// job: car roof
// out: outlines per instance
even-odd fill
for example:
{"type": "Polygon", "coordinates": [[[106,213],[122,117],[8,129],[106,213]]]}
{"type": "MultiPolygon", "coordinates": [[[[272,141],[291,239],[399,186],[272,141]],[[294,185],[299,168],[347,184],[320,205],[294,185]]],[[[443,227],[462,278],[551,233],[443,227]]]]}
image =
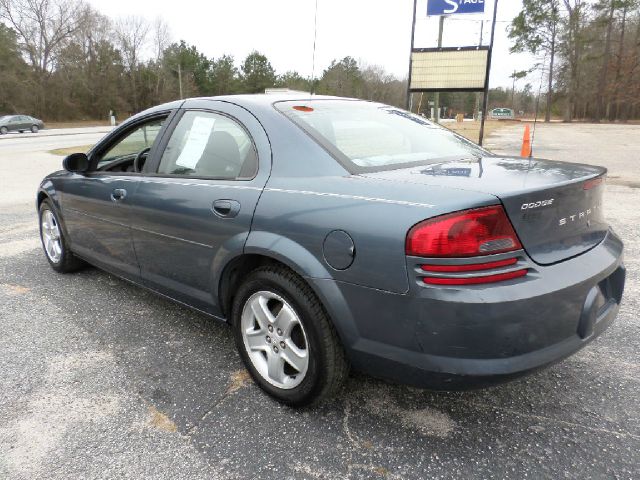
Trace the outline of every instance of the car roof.
{"type": "Polygon", "coordinates": [[[224,101],[236,104],[243,107],[262,106],[269,106],[282,101],[302,101],[325,100],[340,100],[363,101],[363,100],[351,98],[332,96],[291,93],[278,93],[276,94],[248,94],[226,95],[202,97],[195,97],[177,101],[170,102],[152,107],[135,115],[135,117],[142,115],[164,110],[178,108],[187,102],[195,100],[224,101]]]}
{"type": "Polygon", "coordinates": [[[227,95],[208,97],[202,97],[196,98],[202,100],[211,100],[228,101],[243,106],[254,105],[258,104],[263,105],[271,105],[278,102],[285,101],[301,101],[324,100],[328,99],[341,100],[346,98],[334,96],[316,95],[300,93],[294,93],[256,94],[227,95]]]}
{"type": "Polygon", "coordinates": [[[365,102],[364,100],[344,97],[291,93],[262,94],[249,94],[227,95],[203,97],[195,97],[182,100],[178,100],[155,106],[134,115],[126,120],[123,124],[127,124],[132,121],[146,115],[178,108],[193,101],[209,100],[210,101],[222,101],[232,103],[254,112],[257,111],[271,109],[272,105],[278,102],[285,101],[303,101],[326,100],[341,100],[365,102]]]}

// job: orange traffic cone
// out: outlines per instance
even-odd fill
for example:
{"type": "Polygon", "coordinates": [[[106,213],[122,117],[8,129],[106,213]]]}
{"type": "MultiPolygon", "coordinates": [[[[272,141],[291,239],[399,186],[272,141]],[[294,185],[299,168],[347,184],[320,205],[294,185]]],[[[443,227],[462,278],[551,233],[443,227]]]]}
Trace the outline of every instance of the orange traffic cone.
{"type": "Polygon", "coordinates": [[[523,141],[521,151],[521,157],[526,158],[530,157],[531,155],[531,145],[530,126],[527,124],[525,127],[523,141]]]}

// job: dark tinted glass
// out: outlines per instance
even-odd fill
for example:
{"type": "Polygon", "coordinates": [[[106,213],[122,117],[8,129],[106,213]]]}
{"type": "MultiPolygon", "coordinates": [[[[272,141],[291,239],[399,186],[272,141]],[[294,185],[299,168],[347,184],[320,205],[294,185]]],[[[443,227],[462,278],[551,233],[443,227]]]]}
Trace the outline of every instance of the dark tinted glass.
{"type": "Polygon", "coordinates": [[[257,171],[257,155],[252,141],[247,132],[235,121],[225,116],[211,112],[195,111],[190,111],[185,113],[176,127],[163,153],[158,172],[162,174],[179,175],[225,179],[232,179],[253,178],[257,171]]]}
{"type": "Polygon", "coordinates": [[[449,130],[434,124],[421,117],[397,108],[366,102],[342,100],[315,100],[306,102],[280,102],[276,104],[277,108],[335,153],[355,171],[365,170],[370,171],[393,168],[407,165],[436,162],[449,158],[466,158],[487,155],[486,151],[449,130]]]}

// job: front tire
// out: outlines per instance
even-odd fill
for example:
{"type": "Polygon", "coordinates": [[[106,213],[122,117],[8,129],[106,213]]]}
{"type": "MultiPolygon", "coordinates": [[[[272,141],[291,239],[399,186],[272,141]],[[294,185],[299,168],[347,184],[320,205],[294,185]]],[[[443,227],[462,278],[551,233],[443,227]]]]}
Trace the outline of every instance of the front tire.
{"type": "Polygon", "coordinates": [[[52,205],[50,200],[46,199],[41,204],[39,210],[40,237],[46,257],[49,263],[54,270],[60,273],[68,273],[79,270],[85,265],[83,261],[73,255],[69,248],[59,221],[59,218],[52,205]]]}
{"type": "Polygon", "coordinates": [[[32,125],[31,129],[30,129],[32,133],[38,133],[39,129],[37,125],[32,125]]]}
{"type": "Polygon", "coordinates": [[[256,382],[263,390],[284,404],[297,407],[320,402],[338,391],[348,375],[349,367],[336,331],[311,288],[296,274],[282,267],[262,267],[251,273],[239,288],[232,305],[232,323],[236,345],[245,365],[256,382]]]}
{"type": "Polygon", "coordinates": [[[4,126],[2,127],[0,127],[0,134],[2,134],[3,135],[8,133],[8,128],[4,126]]]}

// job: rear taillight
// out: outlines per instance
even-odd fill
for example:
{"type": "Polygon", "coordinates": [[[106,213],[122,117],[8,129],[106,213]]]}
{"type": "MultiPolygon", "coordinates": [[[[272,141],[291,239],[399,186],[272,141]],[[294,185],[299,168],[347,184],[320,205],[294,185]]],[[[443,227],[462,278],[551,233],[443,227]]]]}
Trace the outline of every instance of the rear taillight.
{"type": "Polygon", "coordinates": [[[605,180],[605,176],[601,176],[584,182],[583,187],[584,190],[590,190],[596,187],[601,185],[605,180]]]}
{"type": "Polygon", "coordinates": [[[447,278],[435,277],[426,277],[422,279],[424,283],[432,285],[453,285],[451,286],[460,285],[474,285],[500,282],[527,276],[528,270],[526,269],[519,269],[519,270],[508,272],[482,276],[470,277],[447,278]]]}
{"type": "Polygon", "coordinates": [[[512,266],[518,262],[517,257],[503,260],[491,262],[475,264],[435,265],[422,265],[421,269],[426,272],[442,272],[449,273],[470,272],[485,271],[503,267],[512,266]]]}
{"type": "Polygon", "coordinates": [[[406,241],[406,254],[412,256],[439,258],[444,257],[470,257],[494,254],[517,250],[523,248],[502,206],[497,205],[476,209],[463,211],[445,215],[424,221],[416,225],[409,231],[406,241]]]}

